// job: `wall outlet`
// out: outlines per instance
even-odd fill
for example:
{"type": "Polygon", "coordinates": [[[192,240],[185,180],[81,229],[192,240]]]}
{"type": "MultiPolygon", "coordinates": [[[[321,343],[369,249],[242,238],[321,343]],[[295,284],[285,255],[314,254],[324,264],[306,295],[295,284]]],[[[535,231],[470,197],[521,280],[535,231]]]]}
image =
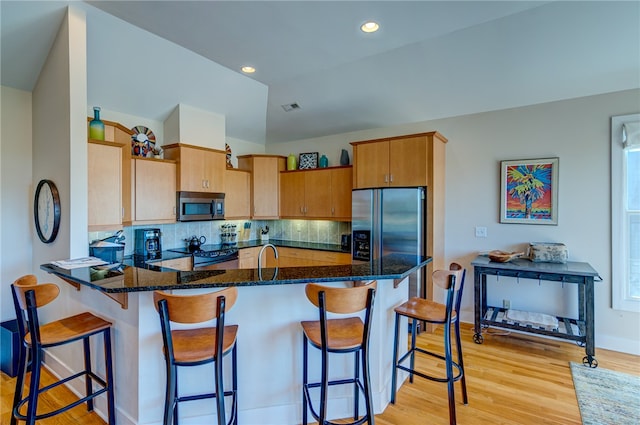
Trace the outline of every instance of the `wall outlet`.
{"type": "Polygon", "coordinates": [[[476,226],[475,229],[475,236],[478,238],[486,238],[487,236],[487,228],[485,227],[476,226]]]}
{"type": "Polygon", "coordinates": [[[506,309],[510,309],[510,300],[506,299],[503,299],[503,308],[506,309]]]}

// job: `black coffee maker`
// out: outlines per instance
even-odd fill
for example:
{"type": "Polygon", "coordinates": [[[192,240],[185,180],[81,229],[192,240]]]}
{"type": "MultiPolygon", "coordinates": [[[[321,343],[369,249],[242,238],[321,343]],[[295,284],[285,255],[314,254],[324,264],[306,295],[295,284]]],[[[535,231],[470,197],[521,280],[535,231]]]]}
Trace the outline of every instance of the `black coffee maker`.
{"type": "Polygon", "coordinates": [[[154,259],[161,258],[162,247],[161,246],[161,234],[160,229],[154,228],[148,228],[146,229],[135,229],[135,236],[134,255],[142,257],[146,259],[154,259]]]}

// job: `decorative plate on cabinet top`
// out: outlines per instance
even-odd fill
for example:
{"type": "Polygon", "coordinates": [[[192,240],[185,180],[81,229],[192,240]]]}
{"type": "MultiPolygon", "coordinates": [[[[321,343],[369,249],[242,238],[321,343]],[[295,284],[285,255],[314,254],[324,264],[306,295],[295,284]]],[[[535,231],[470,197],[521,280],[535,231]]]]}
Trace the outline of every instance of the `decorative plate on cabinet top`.
{"type": "Polygon", "coordinates": [[[133,133],[131,137],[132,141],[132,155],[137,156],[143,157],[147,157],[149,153],[154,151],[156,141],[154,133],[148,128],[144,126],[139,125],[132,128],[133,133]]]}

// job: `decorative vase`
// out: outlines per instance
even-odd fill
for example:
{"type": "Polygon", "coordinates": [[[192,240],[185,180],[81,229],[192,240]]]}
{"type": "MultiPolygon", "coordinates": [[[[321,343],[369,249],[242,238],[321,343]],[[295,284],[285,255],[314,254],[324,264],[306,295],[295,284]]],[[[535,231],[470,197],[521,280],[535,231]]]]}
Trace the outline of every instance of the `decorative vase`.
{"type": "Polygon", "coordinates": [[[346,149],[342,149],[340,159],[340,164],[343,165],[349,165],[349,157],[348,152],[346,149]]]}
{"type": "Polygon", "coordinates": [[[319,161],[319,166],[320,168],[324,168],[328,167],[328,160],[326,156],[324,155],[322,155],[319,161]]]}
{"type": "Polygon", "coordinates": [[[96,140],[105,140],[105,130],[104,123],[100,119],[100,107],[94,107],[94,119],[90,121],[89,126],[89,138],[96,140]]]}
{"type": "Polygon", "coordinates": [[[296,156],[292,153],[287,157],[287,170],[296,170],[297,168],[296,160],[296,156]]]}

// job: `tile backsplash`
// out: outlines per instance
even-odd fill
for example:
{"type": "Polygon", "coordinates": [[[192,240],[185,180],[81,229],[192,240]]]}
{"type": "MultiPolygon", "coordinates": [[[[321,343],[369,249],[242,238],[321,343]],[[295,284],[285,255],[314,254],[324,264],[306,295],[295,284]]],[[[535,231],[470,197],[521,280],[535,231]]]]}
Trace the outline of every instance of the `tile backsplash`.
{"type": "MultiPolygon", "coordinates": [[[[341,244],[341,234],[351,234],[351,223],[319,220],[220,220],[216,221],[193,222],[156,225],[132,226],[124,227],[125,243],[125,255],[132,255],[134,250],[134,229],[143,228],[160,228],[162,235],[162,250],[186,246],[186,239],[192,236],[205,236],[208,243],[217,244],[221,242],[221,225],[226,224],[236,224],[237,241],[259,239],[260,228],[269,227],[269,238],[277,239],[318,243],[341,244]],[[250,228],[245,230],[245,223],[251,223],[250,228]]],[[[109,237],[115,232],[88,232],[88,242],[109,237]]]]}

